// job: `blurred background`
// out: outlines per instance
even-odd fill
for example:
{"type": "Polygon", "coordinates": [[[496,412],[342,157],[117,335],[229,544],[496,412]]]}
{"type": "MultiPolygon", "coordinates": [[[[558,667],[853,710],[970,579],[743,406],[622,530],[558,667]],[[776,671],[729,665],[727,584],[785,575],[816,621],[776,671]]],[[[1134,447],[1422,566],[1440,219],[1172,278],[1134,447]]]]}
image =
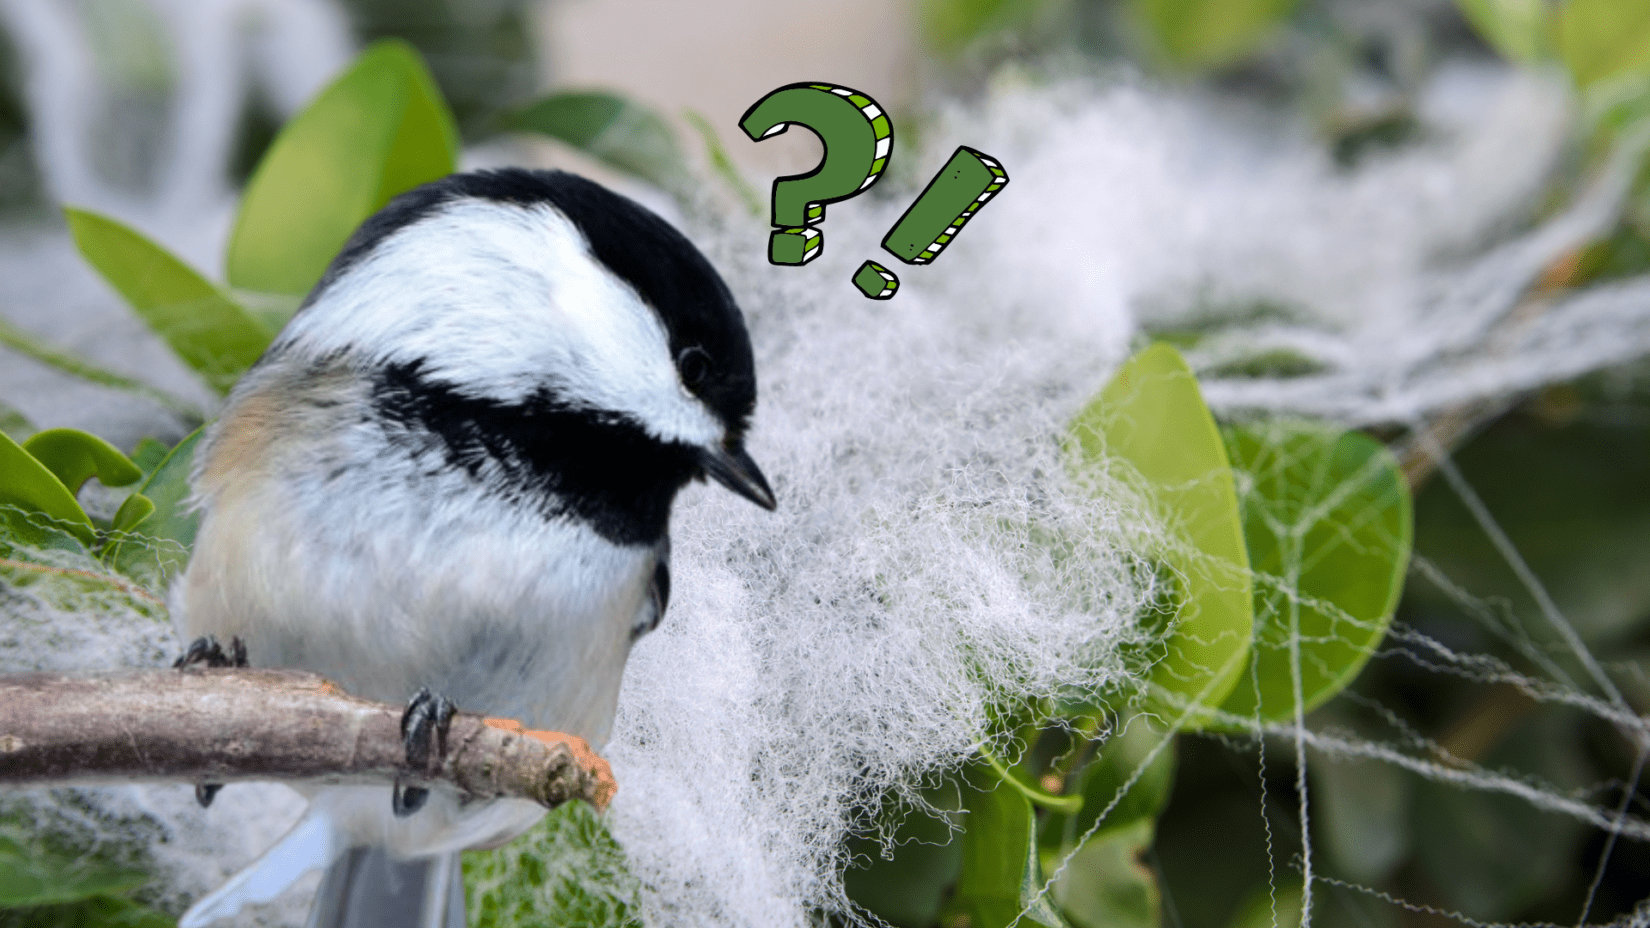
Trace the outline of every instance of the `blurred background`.
{"type": "MultiPolygon", "coordinates": [[[[739,114],[772,88],[823,79],[867,92],[890,110],[908,147],[1010,92],[1054,100],[1123,87],[1193,125],[1177,157],[1195,213],[1200,156],[1225,192],[1270,189],[1282,159],[1309,159],[1315,181],[1406,204],[1416,191],[1383,188],[1407,165],[1459,156],[1467,126],[1495,114],[1513,129],[1480,131],[1466,141],[1488,144],[1412,219],[1416,266],[1460,268],[1552,229],[1590,196],[1607,200],[1542,257],[1509,315],[1531,319],[1589,293],[1613,294],[1616,349],[1549,356],[1513,336],[1509,356],[1535,373],[1501,372],[1484,387],[1411,407],[1384,407],[1330,374],[1382,349],[1357,301],[1302,310],[1257,299],[1227,300],[1218,267],[1168,302],[1136,301],[1127,339],[1168,338],[1187,349],[1219,414],[1239,417],[1260,409],[1327,415],[1393,443],[1413,472],[1416,555],[1392,637],[1345,697],[1318,711],[1313,727],[1531,783],[1536,798],[1459,787],[1375,760],[1295,765],[1292,745],[1263,738],[1199,735],[1179,739],[1177,774],[1153,842],[1127,864],[1148,875],[1124,888],[1106,923],[1191,928],[1257,928],[1298,923],[1299,861],[1310,850],[1325,876],[1313,921],[1357,928],[1540,923],[1650,925],[1650,843],[1555,809],[1566,798],[1643,820],[1650,812],[1642,775],[1650,681],[1650,371],[1630,333],[1650,327],[1650,179],[1642,134],[1650,107],[1650,6],[1621,0],[859,0],[822,4],[720,0],[2,0],[0,17],[0,345],[0,416],[7,422],[85,428],[125,448],[152,434],[172,442],[194,426],[178,406],[210,410],[213,397],[78,258],[57,208],[70,203],[119,217],[216,277],[240,188],[282,123],[372,40],[400,36],[421,51],[456,114],[469,167],[515,163],[580,169],[688,222],[749,221],[774,176],[808,170],[821,149],[807,132],[751,145],[737,131],[739,114]],[[546,93],[603,90],[634,109],[629,126],[525,132],[520,115],[546,93]],[[170,407],[44,363],[23,343],[55,345],[179,400],[170,407]],[[1554,698],[1534,699],[1513,678],[1549,682],[1554,698]],[[1301,783],[1311,784],[1317,816],[1300,821],[1301,783]]],[[[875,883],[847,881],[866,909],[896,926],[935,923],[946,863],[921,860],[875,883]]],[[[1457,374],[1495,350],[1489,329],[1442,352],[1457,374]]],[[[1297,262],[1332,265],[1343,258],[1303,231],[1297,262]]],[[[1342,234],[1327,247],[1357,250],[1358,238],[1342,234]]]]}

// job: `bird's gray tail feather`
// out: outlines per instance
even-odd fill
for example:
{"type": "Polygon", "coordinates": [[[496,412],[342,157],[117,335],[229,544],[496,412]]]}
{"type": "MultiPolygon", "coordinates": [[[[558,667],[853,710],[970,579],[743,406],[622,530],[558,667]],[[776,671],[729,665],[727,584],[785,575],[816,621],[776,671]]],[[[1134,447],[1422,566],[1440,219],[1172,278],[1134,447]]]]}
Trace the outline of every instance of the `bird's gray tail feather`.
{"type": "Polygon", "coordinates": [[[462,870],[458,853],[410,860],[396,860],[380,848],[353,848],[331,864],[321,882],[308,924],[309,928],[466,928],[462,870]]]}

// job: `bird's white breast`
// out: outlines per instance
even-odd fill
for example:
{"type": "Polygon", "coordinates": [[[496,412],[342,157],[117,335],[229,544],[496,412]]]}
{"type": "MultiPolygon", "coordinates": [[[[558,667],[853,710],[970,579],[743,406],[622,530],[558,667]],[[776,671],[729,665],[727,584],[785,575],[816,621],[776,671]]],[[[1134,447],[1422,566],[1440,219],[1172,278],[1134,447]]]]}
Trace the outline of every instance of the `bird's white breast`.
{"type": "Polygon", "coordinates": [[[178,591],[183,634],[243,637],[254,665],[304,668],[323,674],[359,696],[401,703],[423,685],[454,700],[461,709],[518,719],[529,727],[571,732],[600,745],[608,733],[635,618],[644,605],[656,555],[650,548],[612,544],[573,517],[547,518],[539,508],[499,492],[488,492],[465,470],[442,466],[438,453],[418,455],[389,446],[371,417],[361,417],[366,388],[347,374],[288,391],[279,376],[266,375],[272,384],[238,399],[202,450],[196,489],[205,510],[192,561],[178,591]],[[337,405],[306,403],[319,390],[337,405]]]}

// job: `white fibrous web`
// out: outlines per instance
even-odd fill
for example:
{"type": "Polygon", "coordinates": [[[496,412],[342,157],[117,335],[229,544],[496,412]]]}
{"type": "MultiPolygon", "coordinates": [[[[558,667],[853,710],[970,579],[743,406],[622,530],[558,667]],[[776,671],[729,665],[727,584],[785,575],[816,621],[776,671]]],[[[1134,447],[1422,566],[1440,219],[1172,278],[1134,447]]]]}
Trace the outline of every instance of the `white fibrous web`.
{"type": "MultiPolygon", "coordinates": [[[[1467,70],[1442,72],[1421,106],[1432,140],[1349,170],[1337,169],[1312,141],[1223,117],[1208,104],[1130,84],[999,87],[985,105],[950,112],[926,157],[966,143],[1003,161],[1012,184],[927,273],[907,272],[896,301],[870,304],[836,285],[862,257],[839,243],[874,240],[904,203],[832,214],[828,255],[803,271],[775,272],[726,238],[714,241],[751,317],[764,387],[753,447],[786,503],[772,518],[709,492],[688,500],[681,546],[691,603],[636,657],[612,750],[618,770],[642,795],[617,800],[612,828],[639,872],[645,907],[656,924],[804,924],[818,908],[865,916],[840,897],[841,838],[882,790],[914,790],[990,736],[991,701],[1049,698],[1141,669],[1114,661],[1131,625],[1113,617],[1153,601],[1138,565],[1143,547],[1126,505],[1075,508],[1052,445],[1129,350],[1158,333],[1198,332],[1186,351],[1213,409],[1228,422],[1306,418],[1406,437],[1406,457],[1466,504],[1472,522],[1529,595],[1529,615],[1444,573],[1421,546],[1408,582],[1444,589],[1466,625],[1487,630],[1459,647],[1407,605],[1369,665],[1374,678],[1422,674],[1483,692],[1460,703],[1505,718],[1525,751],[1491,750],[1375,687],[1355,687],[1292,724],[1228,718],[1230,746],[1256,766],[1249,821],[1267,842],[1256,848],[1266,924],[1389,924],[1426,915],[1478,926],[1502,924],[1510,903],[1479,887],[1480,873],[1421,897],[1395,892],[1394,860],[1424,870],[1437,854],[1493,854],[1465,839],[1444,850],[1370,835],[1371,813],[1395,835],[1414,835],[1421,814],[1544,842],[1530,815],[1575,822],[1554,832],[1564,867],[1586,860],[1582,892],[1554,922],[1594,923],[1600,885],[1631,886],[1650,818],[1636,791],[1646,748],[1642,664],[1594,656],[1429,430],[1457,409],[1500,409],[1533,391],[1650,354],[1650,283],[1633,277],[1571,293],[1542,293],[1542,275],[1615,226],[1644,142],[1628,136],[1575,187],[1566,207],[1536,215],[1536,197],[1559,168],[1571,115],[1562,92],[1535,78],[1467,70]],[[1595,766],[1541,758],[1577,751],[1561,712],[1579,713],[1614,732],[1621,763],[1595,766]],[[1085,523],[1121,547],[1079,572],[1025,554],[1054,531],[1087,546],[1085,523]],[[1363,798],[1348,780],[1376,792],[1361,833],[1344,824],[1363,798]],[[695,718],[671,743],[669,716],[695,718]],[[1348,833],[1373,843],[1348,851],[1348,833]]],[[[1340,613],[1330,637],[1367,641],[1371,619],[1340,613]]],[[[1553,886],[1550,860],[1497,878],[1553,886]]],[[[1165,860],[1164,924],[1175,924],[1175,876],[1165,860]]],[[[1620,924],[1645,924],[1650,910],[1616,900],[1620,924]]],[[[1203,842],[1221,848],[1221,822],[1208,822],[1203,842]]]]}
{"type": "MultiPolygon", "coordinates": [[[[1484,590],[1420,537],[1408,583],[1435,592],[1392,626],[1365,675],[1443,681],[1529,744],[1571,730],[1554,713],[1574,713],[1615,734],[1619,763],[1547,762],[1575,745],[1501,754],[1379,687],[1356,686],[1297,721],[1258,725],[1237,716],[1225,738],[1256,789],[1243,826],[1261,836],[1252,859],[1225,862],[1259,874],[1261,925],[1342,924],[1350,897],[1365,925],[1432,916],[1482,928],[1510,919],[1447,887],[1424,899],[1394,891],[1393,862],[1494,851],[1465,839],[1444,851],[1353,827],[1386,809],[1393,834],[1413,834],[1420,811],[1551,816],[1572,822],[1560,867],[1586,855],[1590,870],[1561,925],[1592,924],[1598,888],[1623,885],[1610,866],[1650,842],[1650,812],[1636,795],[1647,748],[1642,652],[1596,653],[1444,447],[1426,442],[1430,424],[1454,409],[1496,404],[1650,355],[1650,281],[1633,277],[1575,292],[1539,293],[1541,275],[1615,224],[1644,145],[1624,137],[1556,212],[1537,202],[1563,161],[1572,112],[1564,93],[1536,78],[1488,68],[1442,71],[1421,102],[1425,140],[1340,169],[1304,130],[1221,113],[1211,102],[1130,81],[1002,84],[935,119],[903,187],[831,207],[825,256],[801,269],[766,265],[760,220],[710,211],[687,224],[746,308],[761,387],[749,445],[781,501],[771,515],[710,485],[685,491],[674,516],[671,613],[632,653],[608,754],[621,787],[606,823],[625,856],[612,895],[654,925],[807,926],[825,912],[865,921],[844,892],[845,842],[889,795],[920,805],[922,791],[984,747],[1009,756],[1019,747],[997,724],[1018,709],[1088,693],[1128,691],[1144,670],[1131,661],[1155,633],[1142,619],[1164,596],[1147,554],[1161,534],[1137,499],[1074,479],[1065,446],[1068,425],[1132,350],[1158,334],[1197,332],[1185,351],[1212,408],[1222,419],[1309,418],[1406,437],[1434,472],[1430,493],[1447,489],[1525,594],[1514,602],[1484,590]],[[1012,181],[931,267],[905,269],[894,301],[864,300],[848,281],[932,172],[959,143],[990,153],[1012,181]]],[[[183,786],[33,794],[35,813],[114,841],[131,820],[155,831],[148,860],[165,882],[153,898],[174,907],[246,863],[291,821],[302,804],[281,788],[235,787],[203,813],[183,786]]],[[[78,573],[0,587],[0,670],[159,665],[178,649],[150,593],[87,593],[78,573]]],[[[1181,925],[1175,876],[1164,845],[1164,924],[1181,925]]],[[[1615,903],[1621,925],[1650,926],[1650,908],[1615,903]]],[[[301,922],[302,900],[258,916],[278,925],[301,922]]],[[[35,551],[45,567],[95,572],[98,567],[35,551]]],[[[1359,638],[1369,621],[1345,614],[1331,635],[1359,638]]],[[[1178,778],[1201,775],[1185,743],[1178,778]]],[[[1208,819],[1207,842],[1222,844],[1222,820],[1208,819]]]]}

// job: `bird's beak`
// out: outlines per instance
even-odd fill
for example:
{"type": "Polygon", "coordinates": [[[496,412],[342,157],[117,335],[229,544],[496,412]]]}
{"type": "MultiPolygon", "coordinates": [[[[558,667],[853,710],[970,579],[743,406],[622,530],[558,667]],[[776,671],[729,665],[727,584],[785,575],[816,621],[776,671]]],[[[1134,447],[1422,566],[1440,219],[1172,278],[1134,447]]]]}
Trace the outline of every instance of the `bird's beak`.
{"type": "Polygon", "coordinates": [[[706,474],[728,489],[770,511],[776,508],[775,497],[760,469],[742,447],[717,446],[701,448],[700,457],[706,474]]]}

